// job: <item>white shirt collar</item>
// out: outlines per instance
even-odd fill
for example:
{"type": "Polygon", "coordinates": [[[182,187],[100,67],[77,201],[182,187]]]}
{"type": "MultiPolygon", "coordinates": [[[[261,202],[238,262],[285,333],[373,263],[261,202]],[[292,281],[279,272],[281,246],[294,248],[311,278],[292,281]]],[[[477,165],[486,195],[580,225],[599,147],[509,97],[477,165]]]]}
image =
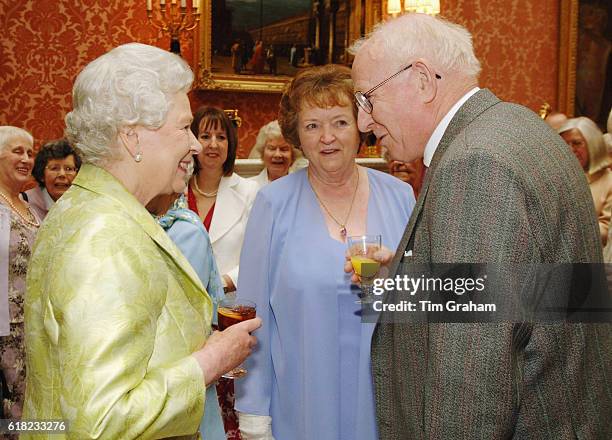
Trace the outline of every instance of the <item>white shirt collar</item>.
{"type": "Polygon", "coordinates": [[[435,129],[427,143],[424,151],[423,162],[426,167],[429,167],[435,152],[449,124],[454,116],[460,108],[469,98],[480,90],[480,87],[475,87],[468,92],[454,104],[445,116],[444,116],[435,129]]]}

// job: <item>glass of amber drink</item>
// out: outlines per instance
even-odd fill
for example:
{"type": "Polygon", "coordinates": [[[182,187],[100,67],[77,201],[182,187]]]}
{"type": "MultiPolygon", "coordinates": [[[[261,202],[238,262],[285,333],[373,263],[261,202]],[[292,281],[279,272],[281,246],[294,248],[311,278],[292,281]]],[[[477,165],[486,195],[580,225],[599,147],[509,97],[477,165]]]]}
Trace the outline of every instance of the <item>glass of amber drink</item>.
{"type": "Polygon", "coordinates": [[[368,304],[372,303],[374,298],[372,290],[374,280],[380,268],[380,262],[373,259],[374,253],[381,249],[381,245],[382,239],[381,235],[364,235],[360,236],[354,236],[348,237],[347,243],[352,266],[356,274],[360,279],[361,289],[360,300],[356,303],[364,304],[368,304]]]}
{"type": "MultiPolygon", "coordinates": [[[[218,329],[222,331],[233,325],[246,320],[256,318],[256,304],[250,301],[238,299],[234,297],[226,297],[219,303],[218,310],[218,329]]],[[[230,379],[234,379],[242,377],[248,372],[242,365],[240,365],[221,376],[230,379]]]]}

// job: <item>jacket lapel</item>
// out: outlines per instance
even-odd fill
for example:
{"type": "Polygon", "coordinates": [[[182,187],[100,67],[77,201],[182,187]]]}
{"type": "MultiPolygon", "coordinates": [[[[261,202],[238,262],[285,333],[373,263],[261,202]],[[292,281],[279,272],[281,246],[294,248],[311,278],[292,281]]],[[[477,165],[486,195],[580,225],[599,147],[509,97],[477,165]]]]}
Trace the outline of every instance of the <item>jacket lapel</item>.
{"type": "Polygon", "coordinates": [[[148,235],[171,257],[198,290],[205,291],[200,280],[195,271],[165,232],[141,203],[112,175],[103,169],[89,164],[84,164],[81,168],[73,183],[84,188],[110,198],[121,204],[124,210],[144,231],[148,235]]]}
{"type": "Polygon", "coordinates": [[[442,138],[435,152],[425,177],[420,194],[407,226],[390,267],[390,275],[394,276],[404,255],[405,250],[412,251],[412,245],[408,246],[413,236],[425,203],[430,183],[435,176],[436,170],[441,159],[444,155],[449,146],[457,136],[461,132],[480,115],[486,110],[501,101],[494,94],[487,89],[481,89],[467,100],[460,108],[453,117],[442,138]]]}
{"type": "Polygon", "coordinates": [[[236,186],[240,183],[240,179],[235,173],[230,176],[222,178],[219,187],[217,199],[209,233],[211,243],[214,243],[232,229],[235,224],[239,221],[242,216],[244,210],[245,202],[244,198],[236,191],[236,186]]]}

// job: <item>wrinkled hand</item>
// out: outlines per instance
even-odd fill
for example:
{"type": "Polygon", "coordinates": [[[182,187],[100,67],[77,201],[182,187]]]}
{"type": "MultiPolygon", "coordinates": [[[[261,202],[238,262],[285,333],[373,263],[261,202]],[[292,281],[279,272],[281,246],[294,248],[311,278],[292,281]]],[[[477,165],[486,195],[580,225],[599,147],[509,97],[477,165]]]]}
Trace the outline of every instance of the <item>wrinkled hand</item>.
{"type": "Polygon", "coordinates": [[[206,342],[203,348],[193,354],[202,369],[207,386],[215,381],[222,375],[241,364],[251,353],[252,349],[257,345],[257,339],[253,336],[250,333],[261,327],[262,322],[260,318],[256,317],[233,325],[221,332],[217,331],[213,332],[206,342]]]}
{"type": "MultiPolygon", "coordinates": [[[[388,266],[391,262],[395,254],[389,249],[383,246],[369,257],[381,263],[381,267],[376,278],[385,278],[388,274],[389,269],[388,266]]],[[[360,284],[360,277],[355,274],[350,259],[350,254],[347,249],[345,256],[346,259],[344,269],[345,273],[352,273],[351,279],[352,283],[356,284],[360,284]]]]}

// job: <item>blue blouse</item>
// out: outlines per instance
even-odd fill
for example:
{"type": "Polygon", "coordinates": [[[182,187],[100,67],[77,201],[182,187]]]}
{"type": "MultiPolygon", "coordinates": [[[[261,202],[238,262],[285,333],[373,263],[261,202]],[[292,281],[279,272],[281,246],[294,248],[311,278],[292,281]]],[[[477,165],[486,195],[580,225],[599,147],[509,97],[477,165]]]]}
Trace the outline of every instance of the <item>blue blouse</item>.
{"type": "MultiPolygon", "coordinates": [[[[324,217],[307,177],[307,170],[303,169],[276,181],[260,189],[249,219],[241,256],[238,297],[254,301],[264,325],[254,333],[258,339],[258,346],[245,363],[249,374],[235,382],[237,410],[245,413],[272,416],[272,431],[276,439],[309,440],[372,440],[377,438],[373,388],[370,365],[370,345],[374,324],[361,323],[360,305],[356,304],[358,287],[351,284],[349,275],[344,273],[346,245],[330,237],[324,217]]],[[[368,202],[367,234],[382,234],[383,245],[391,249],[397,248],[415,202],[412,188],[398,179],[368,168],[370,193],[368,202]]]]}
{"type": "MultiPolygon", "coordinates": [[[[188,209],[184,198],[182,195],[165,215],[157,218],[158,222],[181,251],[195,270],[206,290],[213,301],[213,323],[216,323],[216,311],[218,303],[224,296],[222,284],[216,263],[213,256],[210,239],[198,215],[188,209]]],[[[210,440],[226,440],[215,384],[211,384],[206,390],[205,412],[201,422],[200,429],[203,439],[210,440]]]]}
{"type": "Polygon", "coordinates": [[[164,215],[156,217],[158,222],[192,265],[214,303],[213,324],[216,324],[216,309],[219,302],[224,296],[223,288],[217,265],[214,259],[210,238],[197,214],[188,209],[185,196],[181,195],[164,215]]]}

